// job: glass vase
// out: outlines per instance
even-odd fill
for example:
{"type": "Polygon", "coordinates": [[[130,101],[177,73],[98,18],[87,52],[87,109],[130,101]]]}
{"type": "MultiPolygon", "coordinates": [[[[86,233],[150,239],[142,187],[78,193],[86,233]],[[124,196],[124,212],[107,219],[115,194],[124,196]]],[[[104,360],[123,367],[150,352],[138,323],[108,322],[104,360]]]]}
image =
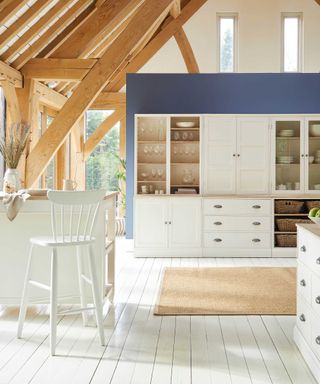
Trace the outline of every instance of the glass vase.
{"type": "Polygon", "coordinates": [[[20,188],[20,180],[19,173],[17,169],[14,169],[8,168],[5,173],[3,181],[3,191],[6,193],[12,193],[17,192],[20,188]]]}

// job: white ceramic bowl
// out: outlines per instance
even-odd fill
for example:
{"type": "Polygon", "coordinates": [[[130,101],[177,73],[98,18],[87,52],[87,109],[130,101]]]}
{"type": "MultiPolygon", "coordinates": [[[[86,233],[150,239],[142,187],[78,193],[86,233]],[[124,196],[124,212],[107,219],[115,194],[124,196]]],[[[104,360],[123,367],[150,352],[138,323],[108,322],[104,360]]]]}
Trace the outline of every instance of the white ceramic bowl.
{"type": "Polygon", "coordinates": [[[309,156],[309,159],[308,157],[309,164],[312,164],[314,160],[314,156],[309,156]]]}
{"type": "Polygon", "coordinates": [[[308,216],[309,219],[315,223],[319,225],[320,225],[320,218],[318,217],[312,217],[308,216]]]}
{"type": "Polygon", "coordinates": [[[176,123],[177,127],[186,128],[191,128],[195,126],[195,123],[193,122],[181,121],[176,123]]]}
{"type": "Polygon", "coordinates": [[[314,124],[310,125],[310,132],[311,136],[315,137],[319,137],[320,135],[320,124],[314,124]]]}

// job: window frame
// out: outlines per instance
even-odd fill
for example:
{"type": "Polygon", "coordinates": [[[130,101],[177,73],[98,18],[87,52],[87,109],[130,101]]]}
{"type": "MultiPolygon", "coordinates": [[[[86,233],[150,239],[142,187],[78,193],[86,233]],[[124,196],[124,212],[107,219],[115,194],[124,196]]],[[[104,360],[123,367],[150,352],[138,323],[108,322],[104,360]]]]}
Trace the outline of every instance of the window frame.
{"type": "Polygon", "coordinates": [[[217,17],[216,21],[217,29],[217,73],[233,73],[238,72],[238,41],[239,17],[238,13],[230,12],[223,13],[217,13],[216,17],[217,17]],[[221,66],[220,68],[221,60],[220,62],[221,52],[221,19],[233,19],[233,71],[227,72],[221,71],[221,66]]]}
{"type": "Polygon", "coordinates": [[[281,15],[281,73],[299,73],[303,72],[303,12],[282,12],[281,15]],[[289,18],[294,18],[298,19],[298,44],[297,71],[286,71],[285,68],[285,19],[289,18]]]}

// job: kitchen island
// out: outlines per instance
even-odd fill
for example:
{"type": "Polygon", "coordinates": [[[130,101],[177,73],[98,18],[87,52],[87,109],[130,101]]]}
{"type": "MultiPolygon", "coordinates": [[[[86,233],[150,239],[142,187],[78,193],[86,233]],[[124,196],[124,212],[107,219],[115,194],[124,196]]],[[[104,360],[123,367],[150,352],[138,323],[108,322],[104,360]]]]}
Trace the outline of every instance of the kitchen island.
{"type": "MultiPolygon", "coordinates": [[[[22,292],[23,282],[27,264],[30,237],[47,235],[51,234],[50,203],[45,196],[32,196],[25,203],[15,219],[11,223],[7,217],[4,206],[0,200],[0,304],[19,305],[22,292]]],[[[96,262],[100,289],[103,297],[112,293],[114,287],[115,237],[115,224],[116,192],[107,193],[99,209],[96,223],[93,233],[95,238],[96,262]]],[[[73,247],[64,249],[58,250],[59,261],[58,282],[58,289],[59,303],[79,303],[79,293],[77,273],[76,251],[73,247]]],[[[32,268],[32,278],[47,284],[50,278],[50,249],[42,247],[35,247],[32,268]]],[[[30,287],[30,301],[37,301],[43,303],[49,302],[47,293],[34,287],[30,287]]],[[[83,257],[85,270],[88,270],[87,260],[83,257]]],[[[88,288],[87,294],[91,299],[91,293],[88,288]]]]}

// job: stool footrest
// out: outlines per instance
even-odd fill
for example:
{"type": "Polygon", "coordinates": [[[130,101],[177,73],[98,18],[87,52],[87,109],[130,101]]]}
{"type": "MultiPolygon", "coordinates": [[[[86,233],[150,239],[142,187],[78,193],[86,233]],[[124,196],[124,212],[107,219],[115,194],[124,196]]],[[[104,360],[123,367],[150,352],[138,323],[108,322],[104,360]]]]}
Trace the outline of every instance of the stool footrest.
{"type": "Polygon", "coordinates": [[[94,310],[97,308],[95,307],[83,307],[85,308],[81,308],[66,310],[62,311],[57,313],[57,315],[61,315],[70,314],[78,313],[84,311],[90,310],[94,310]]]}
{"type": "Polygon", "coordinates": [[[39,288],[49,291],[51,291],[50,285],[49,287],[48,285],[38,282],[39,281],[30,280],[29,279],[28,283],[39,288]]]}

